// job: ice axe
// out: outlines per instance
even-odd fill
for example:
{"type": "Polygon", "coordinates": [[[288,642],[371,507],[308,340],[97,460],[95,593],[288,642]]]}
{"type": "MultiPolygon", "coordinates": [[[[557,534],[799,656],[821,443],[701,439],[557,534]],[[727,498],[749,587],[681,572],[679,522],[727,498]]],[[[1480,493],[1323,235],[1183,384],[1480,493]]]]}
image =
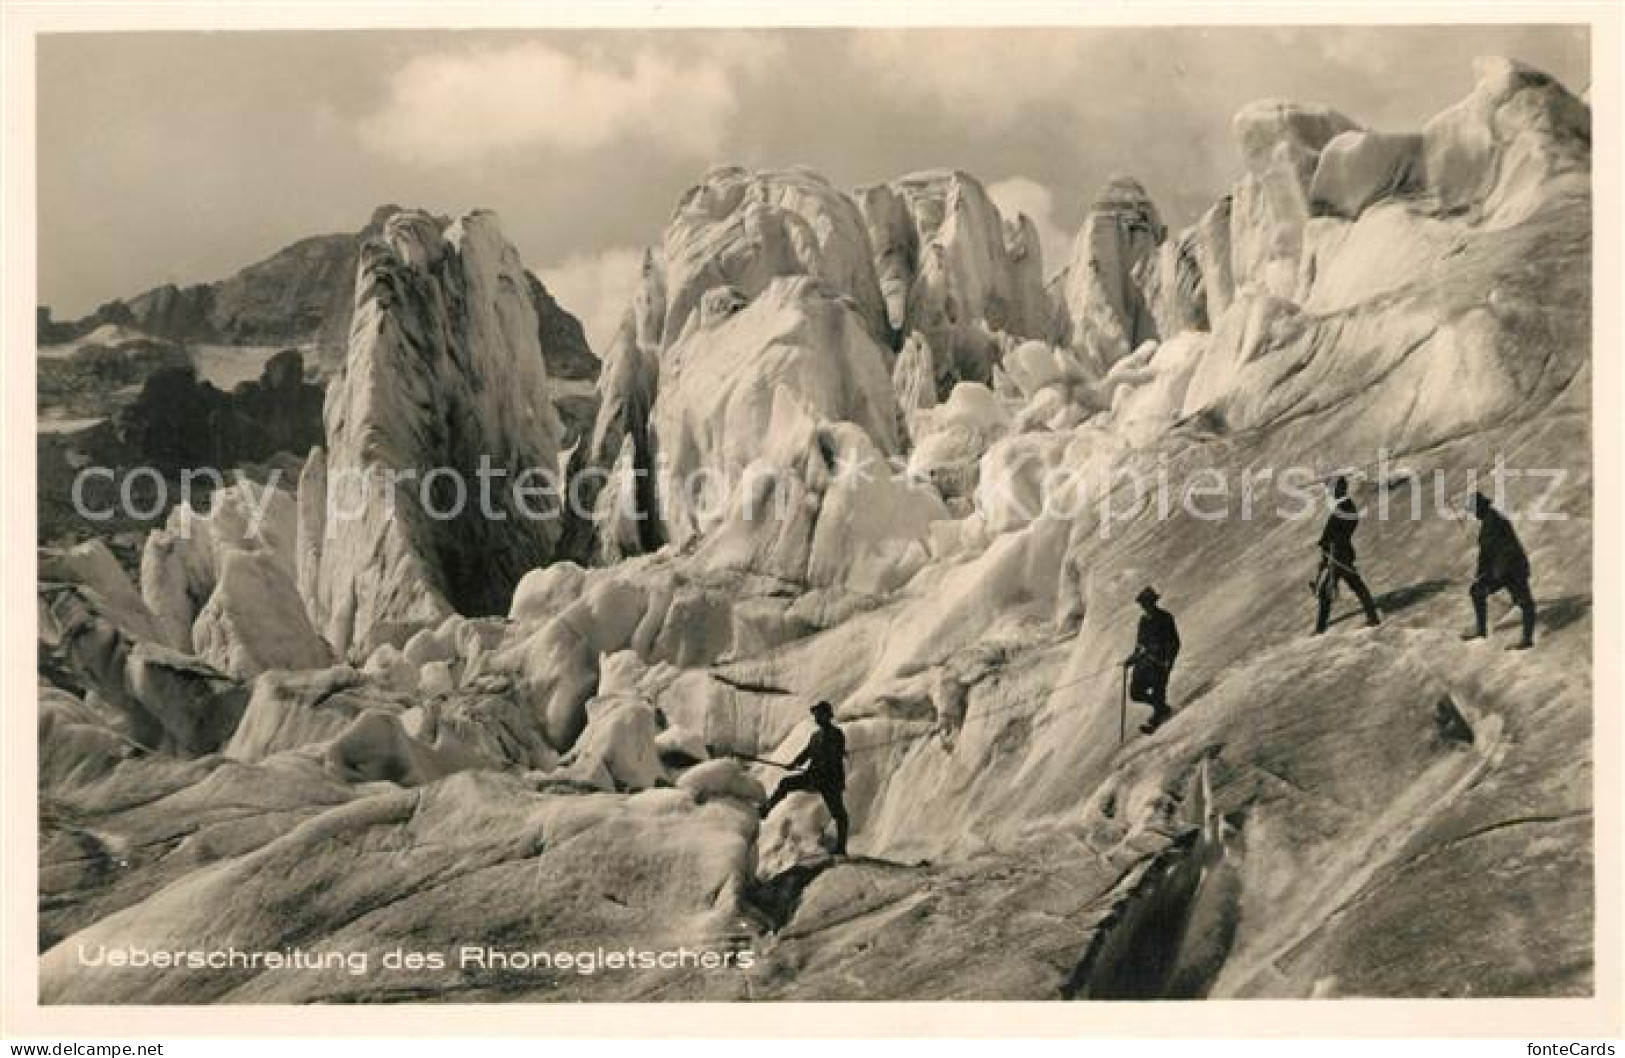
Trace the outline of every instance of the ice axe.
{"type": "Polygon", "coordinates": [[[1128,687],[1130,671],[1129,667],[1125,665],[1122,671],[1122,687],[1120,703],[1119,743],[1120,745],[1126,740],[1126,709],[1128,697],[1128,687]]]}
{"type": "Polygon", "coordinates": [[[726,755],[743,761],[770,766],[783,770],[792,770],[790,765],[771,760],[737,752],[727,752],[726,755]]]}

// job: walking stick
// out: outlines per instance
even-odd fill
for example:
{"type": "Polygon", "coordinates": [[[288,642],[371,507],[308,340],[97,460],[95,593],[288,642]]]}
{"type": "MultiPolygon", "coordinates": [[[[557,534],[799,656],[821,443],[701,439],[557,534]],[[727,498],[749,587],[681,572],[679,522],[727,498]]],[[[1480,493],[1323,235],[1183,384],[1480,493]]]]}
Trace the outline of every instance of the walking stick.
{"type": "Polygon", "coordinates": [[[1129,677],[1129,667],[1123,666],[1122,690],[1120,706],[1119,744],[1124,743],[1126,736],[1126,708],[1129,677]]]}

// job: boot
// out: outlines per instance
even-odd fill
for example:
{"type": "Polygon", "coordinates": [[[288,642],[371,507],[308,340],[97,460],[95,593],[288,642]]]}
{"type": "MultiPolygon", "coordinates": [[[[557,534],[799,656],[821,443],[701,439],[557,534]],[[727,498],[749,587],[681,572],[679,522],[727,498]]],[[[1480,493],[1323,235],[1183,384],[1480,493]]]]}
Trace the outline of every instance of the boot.
{"type": "Polygon", "coordinates": [[[1536,613],[1533,605],[1522,607],[1522,635],[1521,640],[1516,649],[1523,650],[1530,649],[1534,644],[1534,629],[1536,621],[1536,613]]]}
{"type": "Polygon", "coordinates": [[[1470,595],[1474,611],[1474,631],[1463,636],[1463,640],[1480,639],[1487,638],[1488,619],[1487,608],[1487,599],[1479,594],[1475,584],[1475,591],[1470,595]]]}
{"type": "Polygon", "coordinates": [[[1355,578],[1353,585],[1365,615],[1367,627],[1378,627],[1381,623],[1381,617],[1371,593],[1362,580],[1355,578]]]}

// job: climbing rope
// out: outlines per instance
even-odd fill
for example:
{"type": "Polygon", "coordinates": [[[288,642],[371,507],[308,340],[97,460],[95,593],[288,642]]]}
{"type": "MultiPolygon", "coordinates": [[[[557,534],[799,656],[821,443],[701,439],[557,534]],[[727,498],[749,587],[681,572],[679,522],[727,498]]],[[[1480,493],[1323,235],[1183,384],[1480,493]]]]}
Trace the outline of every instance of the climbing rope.
{"type": "MultiPolygon", "coordinates": [[[[1120,671],[1123,666],[1119,662],[1083,674],[1073,679],[1048,687],[1037,693],[1018,697],[1013,701],[1002,706],[976,711],[975,715],[984,717],[1006,713],[1032,702],[1046,701],[1056,692],[1088,682],[1106,674],[1120,671]]],[[[942,734],[940,727],[933,727],[927,730],[919,731],[846,750],[849,756],[878,750],[895,745],[917,741],[942,734]]],[[[966,721],[971,716],[967,711],[966,721]]]]}

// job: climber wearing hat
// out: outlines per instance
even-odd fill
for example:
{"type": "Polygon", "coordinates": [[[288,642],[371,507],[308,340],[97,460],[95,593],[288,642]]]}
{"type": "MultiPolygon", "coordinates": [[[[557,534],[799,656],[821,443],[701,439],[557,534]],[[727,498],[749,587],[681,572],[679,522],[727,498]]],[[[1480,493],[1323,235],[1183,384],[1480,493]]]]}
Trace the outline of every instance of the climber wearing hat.
{"type": "Polygon", "coordinates": [[[1172,615],[1158,605],[1160,596],[1153,587],[1147,586],[1135,597],[1143,611],[1138,624],[1137,639],[1133,653],[1122,662],[1125,667],[1132,667],[1128,696],[1134,701],[1152,705],[1152,716],[1140,729],[1149,735],[1172,715],[1165,699],[1172,668],[1181,646],[1176,624],[1172,615]]]}
{"type": "Polygon", "coordinates": [[[762,809],[762,818],[766,818],[779,803],[792,792],[806,791],[820,794],[836,824],[837,832],[835,855],[845,856],[850,821],[844,806],[844,774],[845,736],[834,722],[834,710],[828,701],[819,701],[809,711],[818,724],[805,747],[786,767],[793,769],[805,766],[805,770],[789,775],[780,783],[762,809]]]}
{"type": "Polygon", "coordinates": [[[1532,648],[1537,609],[1530,587],[1530,562],[1509,520],[1495,509],[1491,501],[1480,492],[1473,496],[1473,511],[1480,521],[1477,573],[1469,591],[1475,615],[1475,629],[1464,637],[1468,639],[1487,637],[1487,601],[1490,594],[1506,590],[1522,612],[1522,638],[1512,649],[1532,648]]]}
{"type": "Polygon", "coordinates": [[[1337,477],[1334,487],[1334,506],[1317,544],[1321,553],[1320,568],[1315,581],[1318,608],[1314,635],[1324,634],[1328,626],[1337,584],[1341,582],[1348,585],[1362,605],[1368,626],[1375,627],[1380,624],[1380,618],[1371,594],[1355,566],[1356,557],[1351,538],[1359,524],[1359,513],[1349,493],[1347,478],[1337,477]]]}

